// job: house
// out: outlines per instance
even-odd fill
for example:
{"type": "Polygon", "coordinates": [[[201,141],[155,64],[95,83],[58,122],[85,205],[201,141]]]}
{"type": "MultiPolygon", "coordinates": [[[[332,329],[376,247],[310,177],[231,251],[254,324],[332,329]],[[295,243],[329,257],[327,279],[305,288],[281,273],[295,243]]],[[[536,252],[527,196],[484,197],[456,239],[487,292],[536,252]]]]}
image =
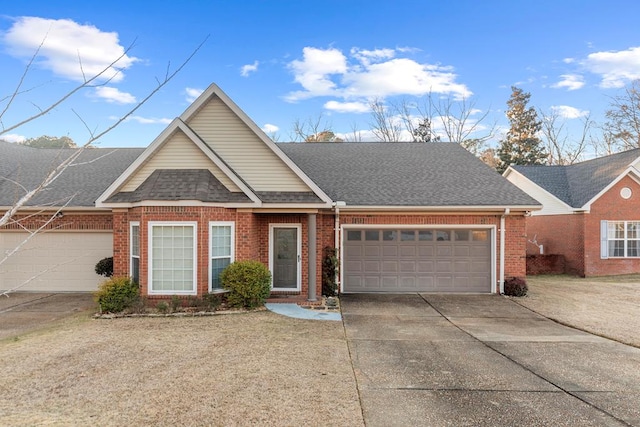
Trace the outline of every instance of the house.
{"type": "MultiPolygon", "coordinates": [[[[314,300],[321,295],[322,254],[325,247],[340,248],[340,292],[501,292],[505,277],[525,276],[525,216],[540,204],[455,143],[273,143],[221,89],[213,84],[145,149],[88,149],[68,174],[21,212],[16,223],[0,231],[0,249],[5,252],[26,236],[25,228],[32,229],[43,222],[69,193],[76,196],[60,210],[63,216],[46,225],[48,231],[32,239],[21,254],[0,267],[0,288],[9,288],[44,269],[48,272],[30,281],[23,289],[49,291],[94,290],[100,280],[92,270],[99,258],[113,254],[115,275],[130,275],[140,282],[142,293],[151,299],[175,295],[200,295],[220,289],[219,273],[234,260],[255,259],[267,264],[273,276],[272,296],[314,300]]],[[[17,172],[10,168],[15,164],[38,164],[41,171],[65,150],[44,152],[2,144],[0,148],[0,171],[11,179],[0,182],[0,206],[8,207],[20,192],[15,183],[34,173],[29,166],[17,172]]]]}
{"type": "MultiPolygon", "coordinates": [[[[542,210],[532,212],[526,223],[528,239],[542,246],[545,254],[559,254],[565,256],[566,272],[583,276],[592,276],[640,273],[640,148],[566,166],[512,166],[505,171],[504,177],[543,204],[542,210]]],[[[527,247],[527,254],[539,254],[538,247],[530,243],[527,247]]]]}

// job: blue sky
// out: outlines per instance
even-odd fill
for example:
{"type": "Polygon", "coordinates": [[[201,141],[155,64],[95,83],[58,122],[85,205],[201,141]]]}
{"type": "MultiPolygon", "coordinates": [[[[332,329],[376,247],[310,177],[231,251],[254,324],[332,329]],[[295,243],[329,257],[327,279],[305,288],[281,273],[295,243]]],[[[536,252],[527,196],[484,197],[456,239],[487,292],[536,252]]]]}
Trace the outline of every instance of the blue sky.
{"type": "Polygon", "coordinates": [[[89,132],[104,129],[153,89],[156,80],[182,62],[204,38],[210,38],[181,73],[126,122],[100,140],[99,146],[147,146],[163,129],[169,121],[181,113],[197,93],[215,81],[259,126],[283,141],[291,140],[293,121],[319,117],[337,133],[350,134],[353,129],[362,130],[365,140],[371,121],[367,103],[375,97],[391,104],[403,99],[421,102],[429,93],[436,98],[456,100],[466,97],[478,110],[477,117],[488,111],[486,125],[508,126],[504,112],[513,84],[531,93],[531,105],[548,113],[554,111],[565,119],[568,129],[574,129],[585,114],[600,123],[611,99],[633,80],[640,78],[640,1],[623,1],[537,1],[306,1],[113,1],[106,3],[31,0],[27,2],[4,2],[0,11],[0,99],[12,93],[36,47],[44,40],[41,52],[22,87],[26,92],[19,95],[1,119],[5,127],[27,117],[76,85],[84,74],[101,69],[133,43],[133,48],[119,64],[121,71],[107,86],[81,91],[46,116],[2,136],[10,140],[43,135],[69,136],[81,145],[89,136],[89,132]]]}

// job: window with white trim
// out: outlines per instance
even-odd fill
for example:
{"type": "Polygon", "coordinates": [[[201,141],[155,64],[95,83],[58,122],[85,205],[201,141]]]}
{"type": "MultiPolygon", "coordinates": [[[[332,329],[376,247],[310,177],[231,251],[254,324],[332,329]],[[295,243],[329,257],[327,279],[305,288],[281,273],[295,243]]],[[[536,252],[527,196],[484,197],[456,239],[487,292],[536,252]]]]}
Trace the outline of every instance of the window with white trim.
{"type": "Polygon", "coordinates": [[[196,222],[149,222],[149,293],[169,295],[180,294],[194,295],[197,293],[196,286],[196,222]]]}
{"type": "Polygon", "coordinates": [[[209,246],[210,260],[210,271],[209,284],[210,291],[222,289],[222,285],[220,279],[220,275],[225,268],[234,261],[234,254],[235,250],[234,239],[234,222],[210,222],[210,230],[209,235],[210,242],[209,246]]]}
{"type": "Polygon", "coordinates": [[[601,233],[602,235],[602,243],[601,252],[602,258],[625,258],[640,257],[640,221],[602,221],[601,233]]]}
{"type": "Polygon", "coordinates": [[[135,283],[139,283],[139,276],[140,254],[140,227],[139,222],[131,222],[130,225],[130,276],[135,283]]]}

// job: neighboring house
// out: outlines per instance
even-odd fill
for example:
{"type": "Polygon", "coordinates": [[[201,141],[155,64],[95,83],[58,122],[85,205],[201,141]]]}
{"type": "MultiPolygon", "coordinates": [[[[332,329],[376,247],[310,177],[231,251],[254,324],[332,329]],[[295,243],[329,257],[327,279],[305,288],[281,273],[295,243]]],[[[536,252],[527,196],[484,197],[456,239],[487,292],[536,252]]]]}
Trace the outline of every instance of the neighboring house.
{"type": "MultiPolygon", "coordinates": [[[[219,273],[234,260],[255,259],[267,264],[273,276],[272,296],[285,295],[292,300],[315,299],[321,296],[322,256],[324,247],[339,247],[341,292],[500,292],[505,277],[525,276],[525,215],[540,204],[455,143],[301,143],[275,144],[217,86],[212,85],[179,117],[174,120],[145,150],[88,149],[78,167],[58,183],[44,202],[53,202],[67,191],[83,195],[63,209],[64,216],[53,222],[60,227],[43,234],[34,252],[26,252],[0,268],[0,289],[9,287],[32,274],[24,272],[25,264],[39,263],[53,271],[62,259],[63,280],[53,280],[48,272],[23,288],[31,290],[94,290],[99,277],[76,279],[78,268],[90,273],[98,259],[113,253],[115,275],[129,275],[139,280],[143,294],[151,298],[172,295],[200,295],[220,289],[219,273]]],[[[18,156],[28,165],[32,154],[47,157],[39,151],[2,144],[1,168],[18,163],[9,157],[18,156]]],[[[0,182],[0,206],[8,206],[21,190],[13,183],[22,177],[8,170],[11,181],[0,182]]],[[[0,232],[0,249],[5,250],[25,235],[14,226],[0,232]]],[[[42,216],[29,219],[31,228],[42,216]]]]}
{"type": "MultiPolygon", "coordinates": [[[[583,276],[589,276],[640,273],[640,149],[635,149],[567,166],[510,166],[503,176],[543,204],[542,210],[536,211],[527,220],[527,235],[529,240],[543,246],[544,254],[559,254],[565,256],[566,272],[583,276]]],[[[528,254],[539,254],[538,246],[529,243],[527,250],[528,254]]]]}

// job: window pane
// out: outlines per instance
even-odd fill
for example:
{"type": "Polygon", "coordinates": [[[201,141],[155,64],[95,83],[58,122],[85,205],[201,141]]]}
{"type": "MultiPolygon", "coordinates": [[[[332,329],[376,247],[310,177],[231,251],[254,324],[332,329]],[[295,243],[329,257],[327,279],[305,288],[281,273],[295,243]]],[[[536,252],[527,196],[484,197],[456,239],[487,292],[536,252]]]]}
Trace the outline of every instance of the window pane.
{"type": "Polygon", "coordinates": [[[383,240],[386,241],[395,241],[397,238],[397,232],[394,230],[386,230],[388,231],[383,231],[383,240]]]}
{"type": "Polygon", "coordinates": [[[212,260],[212,269],[211,273],[212,283],[212,289],[222,289],[222,284],[220,280],[220,275],[225,268],[230,264],[230,260],[227,258],[216,259],[212,260]]]}
{"type": "Polygon", "coordinates": [[[419,240],[422,241],[432,241],[433,239],[433,231],[431,230],[420,230],[419,233],[419,240]]]}
{"type": "Polygon", "coordinates": [[[231,255],[231,226],[211,226],[211,232],[212,236],[211,241],[212,242],[211,255],[213,257],[223,257],[221,256],[230,257],[231,255]]]}
{"type": "Polygon", "coordinates": [[[154,225],[151,229],[152,265],[152,277],[151,290],[156,291],[193,291],[193,254],[194,226],[154,225]]]}
{"type": "Polygon", "coordinates": [[[488,237],[488,231],[484,230],[480,231],[481,230],[476,230],[472,231],[472,240],[475,241],[487,241],[488,237]]]}
{"type": "Polygon", "coordinates": [[[450,240],[450,236],[449,231],[437,231],[436,234],[437,238],[435,239],[438,241],[448,241],[450,240]]]}
{"type": "Polygon", "coordinates": [[[139,227],[138,225],[134,225],[132,226],[131,227],[131,255],[134,256],[139,256],[140,252],[139,251],[139,227]]]}
{"type": "Polygon", "coordinates": [[[132,257],[131,262],[132,262],[131,269],[131,273],[132,279],[135,283],[139,283],[139,261],[140,263],[139,257],[132,257]]]}
{"type": "Polygon", "coordinates": [[[415,241],[415,231],[413,230],[402,230],[401,233],[401,241],[415,241]]]}
{"type": "Polygon", "coordinates": [[[632,221],[631,221],[627,223],[627,238],[630,239],[636,239],[640,237],[639,229],[640,227],[640,222],[632,221]]]}
{"type": "Polygon", "coordinates": [[[360,241],[361,239],[361,231],[357,230],[358,231],[353,230],[349,230],[348,232],[347,230],[347,240],[350,241],[360,241]]]}
{"type": "Polygon", "coordinates": [[[640,240],[631,240],[627,242],[627,256],[630,257],[636,257],[640,256],[640,240]]]}
{"type": "Polygon", "coordinates": [[[455,233],[455,240],[458,241],[468,241],[469,239],[469,231],[467,230],[457,230],[453,233],[455,233]]]}
{"type": "Polygon", "coordinates": [[[610,256],[615,257],[624,257],[624,241],[616,240],[610,240],[609,243],[609,252],[610,256]]]}
{"type": "Polygon", "coordinates": [[[365,233],[365,240],[368,241],[378,241],[379,239],[379,231],[377,230],[366,230],[365,233]]]}
{"type": "Polygon", "coordinates": [[[624,222],[612,222],[612,221],[608,223],[608,235],[609,239],[623,239],[624,237],[624,222]]]}

